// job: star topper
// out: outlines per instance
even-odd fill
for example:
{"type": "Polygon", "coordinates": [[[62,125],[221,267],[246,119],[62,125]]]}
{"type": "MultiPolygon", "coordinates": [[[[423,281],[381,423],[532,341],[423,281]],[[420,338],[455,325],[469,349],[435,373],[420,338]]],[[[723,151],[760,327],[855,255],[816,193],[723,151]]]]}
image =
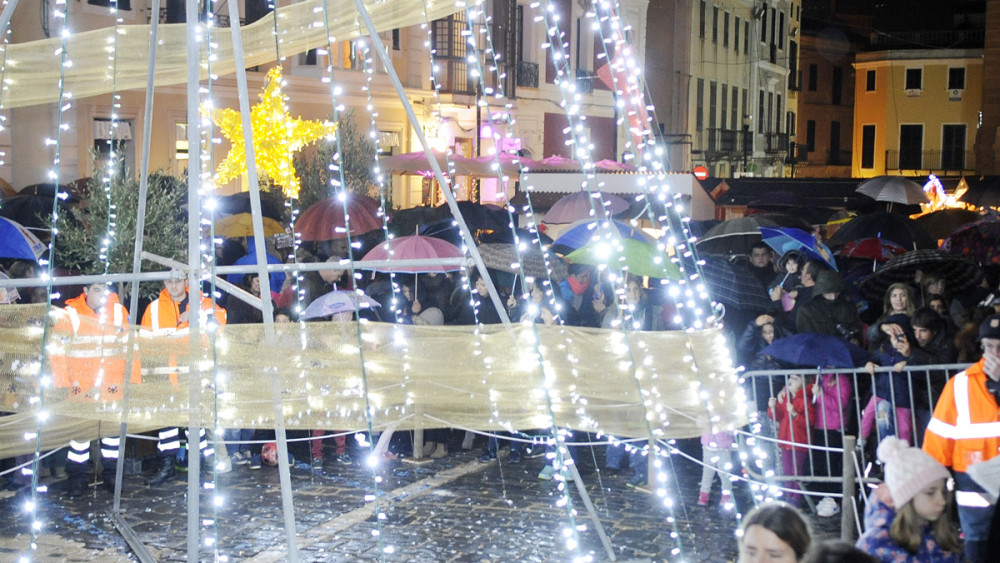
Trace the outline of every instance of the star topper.
{"type": "MultiPolygon", "coordinates": [[[[327,121],[310,121],[291,117],[282,90],[282,70],[280,66],[267,71],[267,85],[259,95],[260,102],[251,108],[251,119],[255,158],[258,171],[263,172],[282,188],[286,196],[297,198],[301,184],[293,165],[294,154],[306,146],[314,143],[321,138],[335,135],[337,124],[327,121]]],[[[241,114],[229,108],[210,112],[213,120],[231,144],[231,150],[217,169],[215,183],[221,184],[247,172],[247,166],[241,114]]]]}

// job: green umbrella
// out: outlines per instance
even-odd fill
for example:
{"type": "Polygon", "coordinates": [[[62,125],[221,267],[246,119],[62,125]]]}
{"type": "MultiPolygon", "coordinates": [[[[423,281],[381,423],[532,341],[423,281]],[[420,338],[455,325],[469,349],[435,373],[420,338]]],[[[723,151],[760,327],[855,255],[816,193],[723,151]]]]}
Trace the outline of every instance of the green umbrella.
{"type": "Polygon", "coordinates": [[[618,242],[601,240],[591,242],[565,256],[567,262],[594,265],[605,264],[612,268],[618,267],[634,275],[665,279],[680,279],[680,271],[676,264],[672,263],[669,258],[654,245],[641,241],[625,238],[620,241],[620,248],[618,242]]]}

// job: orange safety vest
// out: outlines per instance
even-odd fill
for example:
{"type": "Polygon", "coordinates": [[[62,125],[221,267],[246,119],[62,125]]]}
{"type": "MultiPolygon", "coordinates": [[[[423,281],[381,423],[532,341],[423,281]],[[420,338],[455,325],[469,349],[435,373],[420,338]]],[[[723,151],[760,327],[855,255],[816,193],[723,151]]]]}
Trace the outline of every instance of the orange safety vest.
{"type": "Polygon", "coordinates": [[[937,403],[931,420],[925,433],[923,450],[943,464],[959,472],[965,472],[970,465],[989,460],[1000,454],[1000,406],[986,387],[986,375],[983,370],[982,359],[948,381],[937,403]]]}
{"type": "MultiPolygon", "coordinates": [[[[86,303],[86,294],[67,300],[65,310],[66,316],[56,323],[55,332],[62,335],[71,346],[66,353],[52,356],[53,383],[57,387],[71,389],[72,395],[91,396],[91,389],[103,400],[117,400],[121,398],[122,388],[127,361],[128,311],[119,301],[117,295],[112,293],[108,297],[102,314],[95,311],[86,303]]],[[[141,383],[140,361],[136,356],[132,362],[131,383],[141,383]]]]}
{"type": "MultiPolygon", "coordinates": [[[[141,322],[143,328],[152,331],[153,335],[171,335],[184,336],[185,341],[188,334],[189,323],[180,321],[181,312],[178,302],[174,301],[164,288],[160,293],[159,297],[148,305],[141,322]]],[[[215,321],[222,327],[227,323],[227,312],[207,297],[202,296],[200,310],[200,326],[206,326],[210,314],[214,314],[215,321]]],[[[178,382],[178,371],[170,368],[177,368],[177,357],[171,353],[168,362],[168,371],[170,383],[176,386],[178,382]]],[[[189,304],[188,311],[191,311],[189,292],[189,304]]]]}

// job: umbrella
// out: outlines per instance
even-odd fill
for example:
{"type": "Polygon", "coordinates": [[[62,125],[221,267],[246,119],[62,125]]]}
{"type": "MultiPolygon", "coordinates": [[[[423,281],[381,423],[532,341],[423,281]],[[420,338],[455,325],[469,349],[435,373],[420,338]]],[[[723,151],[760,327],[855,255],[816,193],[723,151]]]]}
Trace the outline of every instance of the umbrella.
{"type": "MultiPolygon", "coordinates": [[[[595,235],[604,236],[607,232],[598,225],[603,222],[590,219],[584,219],[576,222],[568,226],[552,244],[553,250],[575,250],[587,244],[594,239],[595,235]]],[[[646,242],[654,242],[653,238],[640,229],[619,221],[611,221],[612,225],[617,229],[622,238],[629,238],[646,242]]]]}
{"type": "MultiPolygon", "coordinates": [[[[538,247],[533,245],[519,252],[524,268],[524,275],[529,277],[542,278],[550,277],[553,281],[560,281],[568,276],[566,262],[553,253],[547,253],[548,266],[546,263],[546,258],[538,247]]],[[[486,267],[497,270],[510,273],[519,273],[518,256],[516,245],[509,243],[488,243],[479,245],[478,248],[486,267]]]]}
{"type": "Polygon", "coordinates": [[[912,219],[897,214],[881,211],[855,217],[841,226],[828,241],[831,247],[841,246],[849,242],[864,238],[874,237],[894,242],[908,249],[919,248],[933,249],[937,247],[935,239],[922,228],[912,219]]]}
{"type": "Polygon", "coordinates": [[[771,300],[758,280],[744,267],[737,266],[727,259],[720,256],[704,256],[701,270],[708,291],[712,299],[727,306],[746,310],[763,312],[772,306],[771,300]]]}
{"type": "MultiPolygon", "coordinates": [[[[240,213],[217,220],[214,226],[216,235],[226,238],[233,238],[250,237],[254,236],[252,218],[251,214],[247,213],[240,213]]],[[[283,233],[285,232],[284,228],[279,222],[272,218],[266,216],[262,218],[264,236],[270,236],[283,233]]]]}
{"type": "Polygon", "coordinates": [[[925,273],[934,273],[939,275],[945,280],[947,289],[954,294],[960,293],[974,286],[980,281],[982,274],[978,265],[964,258],[936,249],[919,249],[893,258],[861,282],[860,289],[865,298],[875,301],[881,301],[889,285],[896,282],[908,283],[913,281],[917,269],[925,273]]]}
{"type": "Polygon", "coordinates": [[[914,181],[900,176],[877,176],[860,184],[856,192],[870,197],[878,201],[908,205],[928,203],[929,201],[921,185],[914,181]]]}
{"type": "MultiPolygon", "coordinates": [[[[53,205],[53,198],[46,195],[18,194],[0,200],[0,217],[8,218],[19,223],[26,228],[33,230],[44,231],[50,230],[53,205]]],[[[66,201],[60,199],[57,204],[60,214],[64,213],[70,208],[66,201]]]]}
{"type": "MultiPolygon", "coordinates": [[[[379,158],[379,165],[383,173],[390,174],[413,174],[427,176],[433,176],[430,161],[423,150],[414,152],[382,157],[379,158]]],[[[431,151],[442,173],[449,174],[448,159],[455,167],[455,175],[466,175],[468,167],[466,163],[468,159],[454,154],[449,156],[439,151],[431,151]]]]}
{"type": "Polygon", "coordinates": [[[781,228],[761,227],[762,240],[769,246],[781,255],[793,250],[801,252],[812,258],[822,261],[836,271],[837,267],[830,249],[824,244],[816,240],[815,236],[799,229],[788,227],[781,228]]]}
{"type": "Polygon", "coordinates": [[[915,219],[916,223],[928,232],[934,239],[943,239],[948,237],[952,233],[961,227],[982,218],[977,212],[966,209],[956,208],[946,208],[926,214],[920,216],[915,219]]]}
{"type": "MultiPolygon", "coordinates": [[[[473,234],[477,231],[509,231],[510,219],[506,211],[498,206],[490,204],[481,204],[469,201],[458,201],[456,204],[460,213],[469,229],[473,234]]],[[[449,205],[444,204],[436,208],[439,219],[453,218],[453,214],[449,205]]]]}
{"type": "MultiPolygon", "coordinates": [[[[250,192],[240,192],[232,195],[217,197],[215,210],[217,214],[235,215],[243,213],[252,213],[250,192]]],[[[284,201],[281,196],[276,193],[264,191],[260,191],[261,215],[282,222],[284,213],[284,201]]]]}
{"type": "Polygon", "coordinates": [[[780,361],[798,366],[809,367],[825,367],[852,368],[864,365],[871,358],[867,351],[841,338],[822,334],[805,332],[774,340],[770,345],[761,350],[760,354],[780,361]]]}
{"type": "Polygon", "coordinates": [[[664,279],[680,279],[680,272],[678,266],[653,244],[628,238],[622,238],[620,247],[616,241],[606,240],[592,241],[567,255],[566,259],[571,263],[579,263],[591,265],[600,265],[605,264],[613,268],[619,268],[633,275],[664,279]]]}
{"type": "Polygon", "coordinates": [[[34,235],[19,223],[0,216],[0,257],[36,261],[45,252],[46,246],[34,235]]]}
{"type": "Polygon", "coordinates": [[[763,239],[759,227],[792,227],[807,230],[812,227],[801,219],[778,214],[756,214],[748,216],[724,221],[708,230],[703,237],[696,242],[696,247],[699,253],[710,254],[748,254],[751,246],[763,239]]]}
{"type": "Polygon", "coordinates": [[[545,215],[544,221],[549,224],[558,224],[571,223],[579,220],[593,218],[595,213],[598,218],[604,218],[618,214],[629,209],[630,205],[627,201],[617,195],[599,192],[591,192],[582,190],[567,195],[557,200],[545,215]]]}
{"type": "Polygon", "coordinates": [[[546,171],[581,172],[583,168],[582,162],[556,155],[552,155],[537,162],[533,171],[546,171]]]}
{"type": "Polygon", "coordinates": [[[845,258],[855,258],[872,260],[878,262],[885,262],[896,256],[906,253],[905,248],[893,242],[875,237],[869,237],[850,242],[841,247],[835,254],[845,258]]]}
{"type": "MultiPolygon", "coordinates": [[[[397,237],[380,244],[367,253],[362,260],[369,261],[413,260],[420,259],[462,258],[466,255],[456,246],[442,239],[418,235],[397,237]]],[[[443,265],[395,266],[390,264],[369,269],[381,272],[393,272],[426,273],[455,271],[462,269],[462,265],[443,265]]]]}
{"type": "Polygon", "coordinates": [[[995,217],[989,217],[965,226],[954,232],[944,241],[942,248],[952,253],[982,264],[1000,264],[1000,221],[995,217]]]}
{"type": "Polygon", "coordinates": [[[301,320],[327,317],[344,312],[356,312],[361,309],[379,307],[380,303],[368,296],[347,290],[334,290],[315,299],[300,315],[301,320]]]}
{"type": "MultiPolygon", "coordinates": [[[[317,241],[347,238],[348,234],[345,228],[344,210],[345,204],[335,198],[326,198],[314,204],[303,212],[295,224],[295,232],[300,234],[303,241],[317,241]]],[[[378,212],[380,205],[374,200],[366,196],[357,194],[348,194],[346,204],[347,210],[350,220],[351,236],[358,236],[382,227],[382,220],[378,212]]]]}

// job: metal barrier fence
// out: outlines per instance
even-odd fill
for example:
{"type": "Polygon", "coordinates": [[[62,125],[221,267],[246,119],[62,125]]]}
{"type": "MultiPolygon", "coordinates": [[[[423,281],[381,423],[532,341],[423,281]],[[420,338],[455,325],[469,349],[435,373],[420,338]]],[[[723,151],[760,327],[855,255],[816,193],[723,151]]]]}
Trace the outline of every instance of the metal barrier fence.
{"type": "Polygon", "coordinates": [[[853,534],[861,531],[857,515],[855,483],[875,484],[881,481],[876,460],[876,447],[883,437],[893,435],[919,447],[936,402],[947,380],[966,368],[969,364],[940,364],[922,366],[876,367],[872,375],[863,368],[838,368],[749,371],[742,374],[751,413],[750,431],[739,434],[740,444],[757,455],[757,462],[746,464],[749,477],[764,482],[784,482],[785,489],[793,499],[801,499],[813,507],[812,496],[842,497],[842,538],[853,541],[853,534]]]}

